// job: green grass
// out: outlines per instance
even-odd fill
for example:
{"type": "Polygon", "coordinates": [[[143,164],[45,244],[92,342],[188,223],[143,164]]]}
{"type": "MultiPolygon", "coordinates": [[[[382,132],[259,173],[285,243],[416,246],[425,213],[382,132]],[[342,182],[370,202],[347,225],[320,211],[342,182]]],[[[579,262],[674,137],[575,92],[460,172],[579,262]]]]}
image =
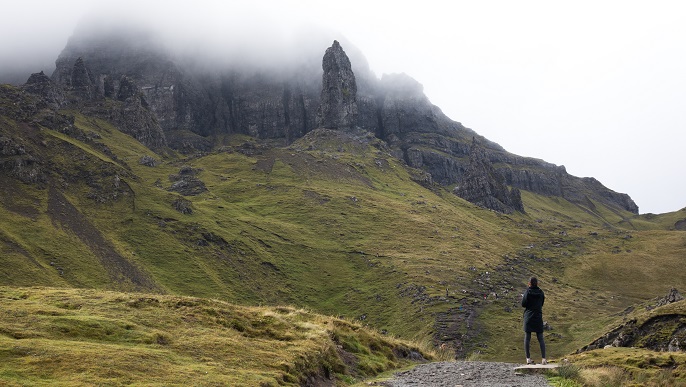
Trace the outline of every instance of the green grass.
{"type": "Polygon", "coordinates": [[[657,227],[667,230],[674,230],[676,222],[686,219],[686,208],[676,211],[663,214],[643,214],[635,216],[630,220],[631,226],[632,226],[638,229],[647,230],[655,229],[657,227]]]}
{"type": "Polygon", "coordinates": [[[600,349],[570,356],[569,360],[581,368],[580,374],[577,380],[588,386],[605,386],[609,385],[626,386],[634,385],[657,386],[686,386],[686,357],[683,353],[657,352],[636,348],[610,348],[608,349],[600,349]]]}
{"type": "Polygon", "coordinates": [[[308,376],[355,380],[408,364],[403,358],[411,351],[421,352],[416,346],[383,336],[358,324],[289,307],[242,307],[215,300],[160,295],[65,289],[0,287],[0,303],[4,312],[0,318],[0,381],[6,385],[77,385],[106,384],[168,385],[195,384],[256,385],[298,385],[308,376]]]}

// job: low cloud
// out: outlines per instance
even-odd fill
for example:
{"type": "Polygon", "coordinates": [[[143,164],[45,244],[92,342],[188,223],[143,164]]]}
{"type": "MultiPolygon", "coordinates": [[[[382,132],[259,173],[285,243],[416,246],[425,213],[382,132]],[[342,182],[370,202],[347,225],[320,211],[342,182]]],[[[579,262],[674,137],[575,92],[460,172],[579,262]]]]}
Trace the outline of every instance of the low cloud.
{"type": "MultiPolygon", "coordinates": [[[[124,1],[102,3],[93,6],[87,2],[67,1],[51,18],[44,20],[37,19],[31,29],[20,23],[16,28],[23,29],[14,43],[2,42],[0,82],[23,83],[30,73],[43,70],[49,74],[54,70],[54,63],[62,49],[68,44],[75,47],[93,46],[106,51],[113,42],[102,38],[115,35],[132,45],[145,44],[152,50],[165,50],[176,57],[193,61],[195,65],[209,70],[227,68],[285,69],[298,65],[320,70],[322,54],[335,38],[343,42],[345,38],[331,28],[313,23],[312,17],[288,2],[275,2],[269,5],[248,1],[217,2],[209,1],[196,1],[191,5],[160,1],[146,1],[142,2],[124,1]],[[63,19],[62,13],[71,16],[63,19]],[[64,23],[56,22],[64,19],[64,23]]],[[[366,67],[366,62],[357,51],[355,55],[366,67]]],[[[6,34],[4,40],[11,31],[0,31],[6,34]]],[[[348,42],[351,51],[356,51],[348,42]]]]}

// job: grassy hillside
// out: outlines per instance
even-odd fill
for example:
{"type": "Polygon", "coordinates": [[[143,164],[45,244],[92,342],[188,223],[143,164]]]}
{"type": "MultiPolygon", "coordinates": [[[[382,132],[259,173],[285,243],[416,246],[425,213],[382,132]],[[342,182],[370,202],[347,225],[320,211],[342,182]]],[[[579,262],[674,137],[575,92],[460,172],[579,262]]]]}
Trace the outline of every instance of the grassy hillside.
{"type": "Polygon", "coordinates": [[[612,329],[595,339],[579,353],[566,357],[579,370],[574,379],[579,382],[589,386],[612,385],[679,386],[686,386],[686,356],[683,351],[686,334],[686,301],[680,301],[657,307],[658,298],[623,311],[612,319],[612,329]],[[674,350],[679,346],[682,350],[674,350]]]}
{"type": "Polygon", "coordinates": [[[223,300],[241,305],[291,305],[329,315],[344,316],[401,337],[435,344],[446,343],[461,356],[522,361],[520,296],[530,275],[537,275],[547,296],[544,316],[554,329],[546,333],[552,358],[568,354],[609,329],[614,315],[631,305],[665,293],[671,286],[684,287],[686,274],[678,269],[686,256],[686,233],[673,228],[684,212],[642,217],[589,201],[583,205],[521,191],[527,214],[504,215],[475,207],[441,187],[427,185],[420,173],[388,154],[383,143],[368,134],[317,130],[285,148],[239,135],[216,139],[221,146],[208,153],[184,156],[165,149],[156,154],[105,121],[70,110],[51,120],[67,124],[51,126],[41,111],[23,114],[12,109],[3,112],[0,135],[15,153],[3,155],[0,171],[0,284],[8,286],[38,286],[142,292],[223,300]],[[145,155],[155,160],[142,165],[145,155]]]}
{"type": "Polygon", "coordinates": [[[288,307],[242,307],[215,300],[150,294],[68,289],[0,287],[0,382],[4,385],[118,385],[125,384],[148,385],[234,385],[257,386],[299,385],[307,380],[349,382],[409,363],[411,357],[416,360],[423,356],[417,348],[367,329],[358,324],[288,307]]]}
{"type": "Polygon", "coordinates": [[[681,210],[663,214],[652,214],[652,213],[637,215],[626,221],[626,226],[638,229],[648,229],[646,230],[654,229],[657,224],[661,229],[673,230],[677,229],[677,225],[681,223],[680,230],[683,231],[686,226],[686,208],[681,209],[681,210]]]}

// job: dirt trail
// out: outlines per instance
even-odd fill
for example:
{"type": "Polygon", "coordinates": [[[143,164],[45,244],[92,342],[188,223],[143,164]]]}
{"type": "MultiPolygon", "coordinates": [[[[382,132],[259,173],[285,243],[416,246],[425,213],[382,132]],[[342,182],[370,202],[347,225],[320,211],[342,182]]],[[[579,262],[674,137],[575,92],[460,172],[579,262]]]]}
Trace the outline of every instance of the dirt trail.
{"type": "Polygon", "coordinates": [[[457,362],[440,362],[421,365],[411,370],[398,373],[392,380],[378,383],[377,386],[394,387],[418,387],[423,386],[430,387],[477,387],[533,387],[550,386],[543,375],[530,375],[520,376],[516,375],[513,369],[522,364],[470,361],[459,361],[457,362]]]}

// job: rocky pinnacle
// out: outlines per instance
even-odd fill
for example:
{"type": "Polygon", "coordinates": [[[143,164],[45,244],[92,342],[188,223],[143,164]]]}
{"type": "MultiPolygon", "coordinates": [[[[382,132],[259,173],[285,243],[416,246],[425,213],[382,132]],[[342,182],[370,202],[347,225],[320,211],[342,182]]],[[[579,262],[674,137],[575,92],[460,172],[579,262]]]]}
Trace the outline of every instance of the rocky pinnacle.
{"type": "Polygon", "coordinates": [[[358,113],[357,98],[357,89],[356,82],[349,58],[343,50],[338,41],[334,41],[331,47],[326,50],[322,63],[323,73],[323,82],[321,94],[321,102],[317,117],[318,126],[330,129],[346,129],[356,126],[358,113]]]}

